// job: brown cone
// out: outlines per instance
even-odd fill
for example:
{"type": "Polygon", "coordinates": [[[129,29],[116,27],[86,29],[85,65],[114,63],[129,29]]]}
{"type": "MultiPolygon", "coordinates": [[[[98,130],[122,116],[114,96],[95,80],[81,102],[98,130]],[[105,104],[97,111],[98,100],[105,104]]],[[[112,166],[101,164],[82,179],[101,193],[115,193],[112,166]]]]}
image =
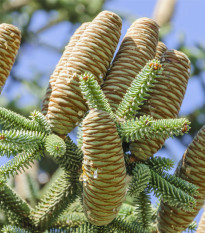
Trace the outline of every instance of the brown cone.
{"type": "Polygon", "coordinates": [[[160,26],[164,26],[170,22],[173,16],[175,8],[176,2],[176,0],[158,0],[155,7],[154,11],[154,15],[153,17],[160,26]]]}
{"type": "Polygon", "coordinates": [[[10,24],[2,23],[4,24],[0,24],[0,94],[2,89],[2,88],[6,81],[7,77],[8,77],[15,60],[16,55],[20,46],[21,36],[20,30],[16,27],[10,24]]]}
{"type": "Polygon", "coordinates": [[[83,145],[82,149],[84,154],[83,169],[83,202],[84,212],[89,222],[99,226],[108,224],[116,217],[119,210],[125,197],[126,191],[126,184],[125,180],[126,176],[126,172],[121,139],[119,138],[116,127],[109,114],[106,112],[99,110],[91,110],[84,120],[83,123],[83,145]]]}
{"type": "Polygon", "coordinates": [[[157,47],[156,51],[155,58],[156,59],[160,60],[163,54],[167,51],[167,47],[166,46],[163,42],[159,41],[157,47]]]}
{"type": "MultiPolygon", "coordinates": [[[[161,75],[158,75],[157,80],[158,81],[155,85],[153,89],[150,93],[150,95],[145,103],[142,107],[139,113],[141,115],[151,115],[155,119],[161,119],[176,118],[180,109],[181,104],[185,93],[190,71],[190,62],[187,56],[181,52],[174,50],[168,50],[163,54],[162,59],[162,66],[163,70],[161,75]]],[[[164,143],[165,138],[159,138],[161,139],[149,140],[151,139],[143,140],[138,140],[130,144],[130,148],[131,152],[136,156],[137,160],[145,160],[152,156],[161,148],[164,143]]]]}
{"type": "Polygon", "coordinates": [[[52,75],[50,76],[49,85],[47,88],[46,93],[44,97],[42,109],[42,112],[45,116],[47,113],[48,109],[49,99],[50,97],[56,81],[59,76],[60,72],[62,71],[64,67],[67,69],[65,66],[68,61],[68,59],[71,54],[73,49],[80,38],[89,24],[90,23],[83,23],[75,32],[71,38],[67,46],[66,46],[62,56],[57,65],[52,75]]]}
{"type": "Polygon", "coordinates": [[[95,75],[97,80],[101,85],[103,76],[104,77],[112,59],[115,50],[117,46],[121,31],[121,19],[116,14],[107,11],[103,11],[91,22],[82,36],[72,51],[72,56],[70,56],[66,66],[68,68],[61,71],[60,75],[55,84],[55,87],[50,98],[47,117],[54,132],[64,135],[70,132],[82,118],[87,109],[85,102],[83,99],[76,74],[80,75],[87,71],[88,71],[95,75]],[[68,80],[74,80],[71,82],[68,80]]]}
{"type": "MultiPolygon", "coordinates": [[[[204,233],[205,231],[205,212],[204,210],[199,223],[198,226],[196,233],[204,233]]],[[[204,207],[203,209],[205,209],[204,207]]]]}
{"type": "Polygon", "coordinates": [[[161,233],[172,233],[181,232],[186,229],[191,222],[192,222],[203,205],[205,197],[205,138],[205,124],[198,133],[192,142],[188,147],[184,154],[182,159],[178,165],[176,172],[177,176],[197,186],[199,194],[195,197],[197,202],[197,204],[193,212],[186,212],[182,210],[178,209],[174,207],[171,207],[167,204],[162,202],[160,205],[160,208],[157,220],[158,222],[158,228],[161,233]]]}
{"type": "Polygon", "coordinates": [[[158,41],[158,36],[159,28],[157,24],[151,19],[147,18],[140,18],[135,21],[128,30],[123,40],[119,50],[112,64],[112,66],[107,76],[102,88],[112,108],[116,110],[124,95],[134,79],[148,61],[154,58],[156,52],[156,48],[158,41]]]}

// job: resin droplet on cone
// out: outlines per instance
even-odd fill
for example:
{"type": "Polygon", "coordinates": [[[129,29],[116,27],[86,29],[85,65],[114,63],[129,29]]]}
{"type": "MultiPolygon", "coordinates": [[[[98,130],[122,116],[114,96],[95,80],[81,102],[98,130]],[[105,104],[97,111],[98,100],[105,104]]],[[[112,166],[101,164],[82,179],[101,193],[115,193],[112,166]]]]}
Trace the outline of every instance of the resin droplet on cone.
{"type": "Polygon", "coordinates": [[[83,202],[84,212],[89,222],[99,226],[108,224],[116,217],[118,212],[125,197],[126,191],[126,172],[121,139],[119,138],[115,124],[112,120],[108,113],[100,110],[91,110],[84,120],[83,123],[83,145],[82,149],[84,154],[83,169],[83,202]]]}
{"type": "MultiPolygon", "coordinates": [[[[149,93],[150,95],[147,99],[139,112],[139,115],[151,115],[155,119],[163,119],[176,118],[180,109],[181,104],[184,97],[190,73],[190,62],[187,56],[183,53],[176,50],[168,50],[162,55],[161,62],[163,70],[161,74],[156,78],[157,82],[149,93]]],[[[138,160],[146,160],[159,150],[162,146],[164,144],[165,138],[156,139],[138,140],[135,142],[131,143],[130,148],[131,152],[135,155],[138,160]]]]}
{"type": "Polygon", "coordinates": [[[81,121],[82,117],[87,110],[87,106],[82,96],[78,81],[78,75],[84,74],[87,71],[91,72],[95,76],[97,81],[101,84],[112,59],[120,37],[121,31],[121,19],[116,14],[107,11],[103,11],[89,24],[84,33],[73,49],[72,54],[69,58],[65,68],[61,73],[55,84],[54,89],[50,98],[47,117],[53,131],[58,134],[65,135],[74,129],[79,122],[81,121]],[[82,112],[81,116],[77,113],[82,112]]]}
{"type": "Polygon", "coordinates": [[[46,93],[44,97],[42,108],[42,112],[45,116],[47,114],[49,101],[52,91],[59,76],[61,71],[64,69],[68,70],[67,69],[66,64],[68,61],[68,59],[71,54],[73,49],[80,38],[89,24],[90,23],[83,23],[75,32],[73,36],[71,38],[67,46],[66,46],[62,56],[57,65],[52,75],[50,76],[49,85],[47,88],[46,93]]]}
{"type": "Polygon", "coordinates": [[[0,94],[2,89],[2,88],[6,81],[7,77],[8,77],[15,60],[16,55],[20,46],[21,36],[20,30],[16,27],[10,24],[2,23],[4,24],[0,24],[0,94]]]}
{"type": "Polygon", "coordinates": [[[175,173],[179,177],[197,186],[199,194],[195,197],[196,201],[196,206],[193,212],[186,212],[175,207],[171,207],[166,203],[161,202],[157,220],[157,225],[160,233],[168,232],[172,233],[181,232],[187,228],[189,224],[193,221],[199,211],[202,207],[204,203],[205,197],[205,138],[205,124],[198,133],[194,139],[188,147],[183,156],[181,161],[179,163],[175,173]]]}
{"type": "Polygon", "coordinates": [[[158,36],[159,28],[157,24],[151,19],[147,18],[140,18],[135,21],[128,30],[122,42],[119,50],[112,64],[110,71],[109,71],[103,86],[102,88],[112,108],[116,110],[124,95],[134,79],[148,61],[153,59],[155,55],[156,51],[156,47],[158,42],[158,36]]]}

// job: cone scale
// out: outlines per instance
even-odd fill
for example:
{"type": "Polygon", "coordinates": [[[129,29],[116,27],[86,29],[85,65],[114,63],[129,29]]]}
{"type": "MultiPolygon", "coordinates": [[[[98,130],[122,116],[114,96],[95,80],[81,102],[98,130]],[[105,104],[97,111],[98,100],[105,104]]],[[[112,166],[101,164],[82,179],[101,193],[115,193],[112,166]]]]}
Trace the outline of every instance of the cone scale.
{"type": "MultiPolygon", "coordinates": [[[[181,52],[174,50],[167,50],[163,55],[161,59],[161,63],[163,68],[162,74],[158,75],[156,79],[158,81],[150,92],[150,96],[149,96],[139,112],[139,115],[151,115],[155,119],[162,119],[177,118],[178,114],[186,89],[190,72],[190,62],[187,56],[181,52]]],[[[146,140],[138,140],[130,144],[130,148],[131,152],[136,156],[137,160],[145,160],[152,156],[162,147],[166,138],[161,138],[153,140],[148,139],[146,140]]]]}
{"type": "Polygon", "coordinates": [[[163,42],[159,41],[157,45],[156,51],[155,58],[156,59],[160,60],[165,52],[167,51],[167,47],[166,46],[163,42]]]}
{"type": "Polygon", "coordinates": [[[175,207],[172,207],[165,203],[161,202],[160,205],[157,221],[157,225],[160,233],[170,232],[171,233],[181,232],[187,228],[189,224],[193,221],[199,211],[202,207],[204,203],[205,195],[205,136],[205,126],[203,126],[191,143],[188,147],[183,156],[181,161],[179,163],[175,173],[179,177],[197,186],[199,194],[195,198],[197,203],[195,208],[193,212],[186,212],[175,207]]]}
{"type": "Polygon", "coordinates": [[[158,36],[159,28],[157,24],[151,19],[147,18],[140,18],[135,21],[128,30],[123,40],[119,50],[112,64],[111,68],[106,77],[106,79],[102,88],[105,94],[108,99],[111,106],[114,110],[116,110],[124,95],[134,79],[148,61],[153,59],[155,55],[156,51],[156,47],[158,42],[158,36]]]}
{"type": "Polygon", "coordinates": [[[67,69],[66,66],[66,64],[70,55],[71,55],[73,49],[80,38],[87,27],[89,23],[84,23],[75,31],[74,35],[71,38],[67,46],[66,46],[62,56],[57,65],[53,73],[50,77],[48,88],[47,87],[46,93],[43,100],[42,111],[43,114],[46,115],[48,110],[49,99],[51,95],[53,89],[55,85],[56,81],[60,74],[60,73],[63,69],[67,69]]]}
{"type": "MultiPolygon", "coordinates": [[[[205,212],[204,210],[199,223],[198,226],[196,233],[201,233],[205,232],[205,212]]],[[[204,207],[203,209],[205,209],[204,207]]]]}
{"type": "Polygon", "coordinates": [[[84,154],[83,169],[82,177],[83,183],[83,202],[84,212],[89,222],[99,226],[108,224],[116,217],[125,197],[126,191],[126,185],[125,180],[126,176],[126,172],[121,141],[118,135],[116,127],[108,113],[100,110],[91,110],[84,120],[83,123],[83,145],[82,149],[84,154]]]}
{"type": "Polygon", "coordinates": [[[7,77],[8,77],[15,60],[16,55],[20,46],[21,36],[21,34],[18,28],[14,26],[9,24],[3,23],[4,24],[0,24],[0,92],[1,94],[1,90],[6,81],[7,77]]]}
{"type": "Polygon", "coordinates": [[[87,106],[82,96],[79,84],[79,79],[77,75],[83,74],[87,71],[91,72],[95,76],[97,81],[101,84],[109,66],[120,37],[121,31],[121,19],[114,13],[107,11],[103,11],[91,22],[78,42],[73,49],[72,54],[69,58],[66,65],[67,69],[64,69],[61,73],[55,84],[55,86],[50,99],[48,110],[47,118],[54,132],[61,135],[65,135],[74,129],[82,119],[82,117],[87,110],[87,106]]]}

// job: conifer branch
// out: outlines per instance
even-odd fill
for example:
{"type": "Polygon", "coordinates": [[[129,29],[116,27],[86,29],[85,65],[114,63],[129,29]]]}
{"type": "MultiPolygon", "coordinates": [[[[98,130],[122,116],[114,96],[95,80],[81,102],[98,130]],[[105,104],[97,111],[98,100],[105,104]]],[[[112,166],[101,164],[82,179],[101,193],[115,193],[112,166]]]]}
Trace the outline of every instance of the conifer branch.
{"type": "Polygon", "coordinates": [[[28,196],[29,201],[31,204],[31,206],[34,206],[38,200],[39,198],[39,186],[36,180],[29,173],[27,173],[26,176],[26,180],[29,193],[29,198],[28,196]]]}
{"type": "Polygon", "coordinates": [[[77,171],[82,165],[83,155],[82,151],[78,147],[69,137],[68,135],[65,140],[66,147],[66,151],[64,155],[62,156],[57,156],[55,159],[58,164],[67,171],[72,172],[77,171]]]}
{"type": "Polygon", "coordinates": [[[175,206],[178,208],[180,208],[186,211],[192,211],[196,203],[195,199],[180,189],[171,184],[158,174],[152,170],[150,170],[151,172],[150,186],[154,192],[155,196],[162,199],[164,203],[165,202],[166,202],[171,206],[175,206]]]}
{"type": "Polygon", "coordinates": [[[83,213],[82,198],[80,195],[79,199],[78,197],[74,203],[73,203],[63,212],[62,216],[65,214],[72,214],[74,212],[83,213]]]}
{"type": "Polygon", "coordinates": [[[125,221],[130,223],[138,221],[136,219],[136,216],[134,212],[135,210],[135,208],[133,204],[123,203],[121,208],[118,214],[118,217],[125,221]]]}
{"type": "MultiPolygon", "coordinates": [[[[102,233],[106,231],[103,231],[104,227],[99,227],[91,224],[87,222],[85,222],[85,223],[76,228],[75,227],[59,229],[53,228],[49,229],[49,233],[91,233],[89,232],[96,233],[102,233]]],[[[109,233],[114,233],[110,228],[109,233]]]]}
{"type": "Polygon", "coordinates": [[[153,211],[152,216],[153,222],[157,217],[158,211],[160,206],[160,202],[158,200],[155,204],[154,206],[153,204],[153,211]]]}
{"type": "MultiPolygon", "coordinates": [[[[166,119],[176,117],[185,91],[189,73],[190,64],[187,57],[175,50],[165,55],[164,78],[161,74],[162,66],[158,60],[147,61],[154,58],[158,37],[158,26],[154,21],[144,18],[134,23],[123,42],[110,70],[107,71],[119,39],[121,26],[121,19],[112,12],[106,11],[101,13],[89,25],[89,29],[86,25],[70,45],[71,50],[67,49],[59,64],[58,71],[54,72],[49,89],[52,93],[51,98],[46,98],[47,117],[37,111],[32,112],[29,119],[4,108],[0,107],[0,122],[5,130],[0,133],[0,155],[16,155],[13,159],[0,168],[0,206],[8,218],[10,225],[3,227],[4,232],[41,233],[39,232],[117,233],[157,232],[156,225],[163,213],[168,214],[165,208],[158,208],[158,212],[152,208],[149,195],[151,191],[164,202],[186,211],[191,211],[195,206],[198,192],[196,186],[185,181],[180,178],[164,173],[173,167],[173,162],[169,159],[157,157],[145,160],[143,164],[139,161],[158,149],[167,137],[182,135],[188,131],[190,122],[185,119],[166,119]],[[59,178],[55,180],[34,210],[5,183],[5,179],[11,175],[26,170],[34,160],[47,153],[51,155],[61,167],[59,178]],[[80,132],[79,146],[75,145],[70,138],[66,136],[82,119],[88,109],[85,100],[89,106],[91,115],[87,117],[84,123],[83,136],[80,132]],[[126,194],[126,173],[133,177],[127,194],[135,197],[134,201],[136,208],[128,204],[121,204],[126,194]],[[105,78],[109,82],[103,86],[105,95],[100,86],[105,78]],[[79,182],[79,174],[81,170],[84,183],[79,182]],[[173,83],[168,78],[170,73],[174,76],[173,83]],[[141,148],[137,148],[137,142],[141,143],[141,148]],[[137,48],[133,50],[133,41],[137,48]],[[63,68],[67,60],[69,64],[63,68]],[[137,155],[145,150],[145,154],[137,155]],[[116,133],[116,127],[121,138],[116,133]],[[134,56],[134,63],[130,63],[134,56]],[[131,141],[136,141],[132,146],[131,141]],[[142,143],[143,140],[150,143],[142,143]],[[91,71],[83,74],[86,70],[91,71]],[[99,110],[94,113],[93,109],[99,110]],[[57,133],[60,137],[51,132],[57,133]],[[142,59],[137,58],[142,55],[142,59]],[[54,84],[55,88],[51,90],[54,84]]],[[[7,50],[9,40],[13,38],[12,47],[19,48],[19,40],[15,40],[15,32],[11,31],[2,42],[3,56],[8,59],[1,64],[7,69],[7,63],[12,64],[11,60],[13,51],[7,50]]],[[[197,181],[201,174],[196,175],[199,162],[185,156],[182,162],[189,164],[195,162],[190,172],[190,167],[180,166],[185,175],[184,179],[189,176],[197,181]]],[[[37,189],[30,176],[27,176],[27,185],[32,194],[31,203],[35,204],[38,199],[37,189]]],[[[168,224],[174,230],[172,218],[175,211],[171,211],[168,224]]],[[[199,143],[198,149],[200,153],[197,158],[203,153],[204,147],[199,143]]],[[[3,74],[6,69],[1,69],[3,82],[8,75],[3,74]]],[[[193,230],[196,226],[192,224],[188,229],[193,230]]]]}
{"type": "Polygon", "coordinates": [[[143,116],[138,119],[134,120],[129,120],[118,125],[118,132],[122,139],[127,142],[141,139],[145,139],[164,138],[182,135],[188,131],[190,122],[186,119],[185,118],[177,119],[169,119],[155,120],[151,117],[149,116],[143,116]]]}
{"type": "Polygon", "coordinates": [[[73,212],[73,213],[64,214],[64,215],[59,217],[56,221],[52,225],[53,228],[60,228],[62,229],[78,227],[86,222],[86,218],[84,214],[84,213],[73,212]]]}
{"type": "Polygon", "coordinates": [[[150,196],[146,190],[143,190],[138,196],[134,198],[134,203],[136,207],[135,210],[135,214],[137,222],[146,230],[149,232],[150,232],[151,223],[152,213],[152,208],[150,198],[150,196]]]}
{"type": "Polygon", "coordinates": [[[172,160],[168,158],[156,156],[155,157],[151,157],[151,158],[145,161],[145,164],[149,166],[152,169],[158,173],[161,174],[162,172],[170,170],[172,167],[173,169],[174,164],[173,160],[172,160]]]}
{"type": "Polygon", "coordinates": [[[122,233],[128,233],[126,232],[133,233],[149,233],[149,231],[147,231],[137,222],[136,221],[131,223],[127,221],[121,217],[118,217],[111,222],[111,223],[106,226],[104,226],[98,227],[100,226],[95,226],[87,222],[84,223],[78,227],[77,228],[73,227],[69,228],[63,227],[60,229],[56,229],[56,227],[51,228],[49,232],[58,233],[62,232],[65,233],[91,233],[89,232],[98,233],[113,233],[117,232],[122,233]]]}
{"type": "Polygon", "coordinates": [[[131,223],[127,221],[120,218],[121,217],[116,217],[111,223],[106,226],[104,231],[102,232],[109,232],[109,229],[112,229],[117,232],[122,233],[150,233],[144,229],[137,221],[131,223]]]}
{"type": "Polygon", "coordinates": [[[123,150],[125,151],[124,156],[126,169],[126,173],[130,176],[134,175],[133,174],[133,169],[135,168],[136,164],[137,164],[135,160],[136,160],[136,157],[128,152],[128,153],[125,152],[129,150],[129,143],[123,142],[123,150]],[[128,149],[127,147],[128,145],[128,149]]]}
{"type": "Polygon", "coordinates": [[[133,216],[134,210],[135,209],[133,205],[127,203],[123,203],[118,214],[118,218],[119,216],[120,218],[128,220],[128,219],[132,214],[133,216]]]}
{"type": "Polygon", "coordinates": [[[128,194],[131,196],[135,195],[136,196],[144,190],[148,184],[151,177],[151,175],[149,167],[143,164],[137,164],[133,170],[132,182],[131,183],[128,190],[128,194]]]}
{"type": "Polygon", "coordinates": [[[19,227],[14,226],[10,225],[6,225],[8,226],[4,226],[1,231],[4,233],[32,233],[33,231],[32,232],[19,227]]]}
{"type": "Polygon", "coordinates": [[[115,117],[114,113],[113,113],[109,103],[95,78],[91,73],[85,73],[84,75],[80,77],[80,85],[82,92],[83,95],[86,100],[88,105],[90,109],[96,109],[105,111],[109,113],[112,119],[115,119],[115,117]]]}
{"type": "Polygon", "coordinates": [[[197,223],[198,222],[194,221],[190,224],[189,223],[188,229],[187,227],[188,233],[192,233],[196,232],[197,228],[197,223]]]}
{"type": "Polygon", "coordinates": [[[51,156],[55,157],[59,157],[64,155],[66,151],[66,146],[64,140],[58,136],[54,134],[50,134],[52,135],[47,136],[45,143],[45,146],[46,150],[51,156]]]}
{"type": "Polygon", "coordinates": [[[177,177],[177,176],[164,173],[160,176],[163,178],[168,182],[173,185],[177,188],[181,189],[183,191],[189,195],[192,196],[197,196],[199,194],[197,190],[198,188],[198,187],[191,183],[187,181],[182,179],[183,178],[177,177]]]}
{"type": "Polygon", "coordinates": [[[78,188],[77,185],[79,177],[76,173],[75,173],[71,175],[67,173],[63,173],[52,186],[49,190],[48,192],[42,200],[38,204],[36,208],[32,210],[31,217],[36,227],[38,226],[42,230],[44,230],[50,227],[57,218],[62,212],[66,208],[77,198],[77,192],[78,188]]]}
{"type": "MultiPolygon", "coordinates": [[[[46,117],[40,112],[35,110],[35,111],[32,112],[30,118],[31,116],[32,122],[36,122],[41,130],[40,132],[45,132],[47,134],[51,134],[52,130],[51,132],[51,128],[47,120],[46,121],[46,117]]],[[[37,129],[36,131],[38,131],[37,129]]]]}
{"type": "Polygon", "coordinates": [[[161,73],[161,65],[159,61],[155,59],[153,59],[153,60],[147,63],[142,70],[135,78],[132,82],[130,87],[127,91],[119,105],[116,115],[120,118],[125,118],[129,119],[133,117],[140,108],[140,104],[141,106],[148,95],[149,97],[149,90],[155,85],[153,85],[158,74],[161,73]]]}
{"type": "Polygon", "coordinates": [[[0,167],[0,177],[8,178],[11,175],[18,174],[18,172],[26,171],[23,169],[27,169],[33,165],[31,164],[35,161],[33,160],[38,160],[43,154],[43,152],[41,151],[35,151],[30,153],[28,152],[23,152],[19,154],[5,164],[0,167]]]}
{"type": "Polygon", "coordinates": [[[11,130],[5,131],[3,130],[0,134],[0,155],[4,155],[11,156],[11,154],[16,155],[17,153],[26,152],[31,153],[35,151],[43,148],[43,146],[45,138],[45,134],[40,132],[35,131],[15,130],[11,130]]]}
{"type": "Polygon", "coordinates": [[[146,132],[147,130],[150,126],[151,122],[153,122],[153,118],[149,116],[143,116],[138,119],[134,120],[128,120],[124,122],[119,123],[118,126],[118,132],[120,136],[124,141],[128,142],[131,140],[133,141],[139,138],[142,138],[146,136],[146,132]]]}
{"type": "Polygon", "coordinates": [[[0,107],[0,124],[2,124],[3,125],[5,129],[22,129],[26,130],[35,131],[41,132],[42,131],[40,126],[39,125],[36,121],[32,121],[10,110],[8,110],[2,107],[0,107]]]}
{"type": "Polygon", "coordinates": [[[7,216],[10,223],[11,224],[17,226],[25,227],[29,228],[32,227],[32,222],[30,218],[31,207],[17,194],[6,184],[1,180],[0,187],[0,198],[1,202],[0,203],[0,208],[4,210],[6,216],[7,216]]]}
{"type": "Polygon", "coordinates": [[[114,232],[123,233],[149,233],[149,232],[143,229],[138,222],[134,222],[130,223],[127,221],[119,217],[116,217],[111,223],[106,226],[96,226],[86,222],[78,227],[76,228],[58,229],[56,231],[56,228],[50,229],[50,232],[52,233],[56,232],[59,233],[63,232],[64,233],[88,233],[92,232],[93,233],[116,233],[114,232]]]}
{"type": "Polygon", "coordinates": [[[62,168],[58,168],[55,172],[51,177],[49,181],[44,185],[42,189],[40,189],[39,196],[41,200],[46,194],[47,194],[49,190],[56,182],[59,177],[61,177],[61,175],[65,172],[62,168]]]}
{"type": "Polygon", "coordinates": [[[58,229],[54,228],[49,231],[51,233],[91,233],[89,232],[96,233],[116,233],[114,232],[121,233],[149,233],[149,232],[144,230],[138,223],[132,223],[130,224],[126,221],[120,218],[116,218],[113,222],[106,226],[98,227],[100,226],[95,226],[87,222],[81,225],[77,228],[58,229]]]}
{"type": "Polygon", "coordinates": [[[158,202],[154,205],[156,206],[152,206],[152,210],[151,223],[152,221],[151,227],[153,230],[150,232],[156,232],[154,231],[158,232],[154,229],[158,229],[157,228],[157,219],[159,207],[160,203],[158,202]]]}

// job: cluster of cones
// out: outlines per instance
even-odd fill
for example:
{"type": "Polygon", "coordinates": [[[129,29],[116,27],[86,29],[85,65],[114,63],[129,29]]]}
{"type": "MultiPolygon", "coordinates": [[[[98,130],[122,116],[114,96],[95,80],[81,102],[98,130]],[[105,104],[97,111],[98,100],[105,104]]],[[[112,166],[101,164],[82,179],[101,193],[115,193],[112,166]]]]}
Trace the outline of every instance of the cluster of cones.
{"type": "MultiPolygon", "coordinates": [[[[113,57],[120,38],[122,21],[119,16],[111,12],[103,11],[91,22],[82,24],[73,35],[53,73],[50,80],[43,103],[42,111],[52,128],[53,132],[63,137],[73,130],[81,121],[88,108],[81,92],[78,76],[87,71],[91,72],[99,83],[113,110],[117,110],[118,106],[131,83],[147,62],[155,58],[160,60],[163,68],[162,72],[158,77],[154,88],[150,91],[150,95],[138,113],[138,116],[150,115],[155,119],[165,119],[177,117],[185,93],[190,71],[190,62],[186,55],[176,50],[168,50],[164,43],[158,41],[159,27],[152,19],[146,18],[137,19],[128,30],[113,61],[113,57]]],[[[126,191],[126,183],[125,178],[126,174],[121,141],[117,134],[115,125],[107,113],[92,109],[83,122],[83,132],[84,174],[85,178],[84,191],[84,210],[89,221],[96,225],[106,225],[116,216],[123,201],[126,191]]],[[[197,203],[194,212],[185,212],[162,202],[158,215],[158,226],[159,232],[180,232],[188,226],[202,206],[205,195],[204,175],[205,137],[205,127],[203,127],[188,148],[177,168],[176,175],[198,186],[200,194],[196,197],[197,203]]],[[[13,64],[20,42],[20,31],[12,25],[0,24],[0,86],[3,86],[13,64]]],[[[135,157],[135,161],[142,161],[147,159],[159,150],[164,143],[165,138],[151,140],[138,140],[130,144],[130,151],[135,157]]]]}

